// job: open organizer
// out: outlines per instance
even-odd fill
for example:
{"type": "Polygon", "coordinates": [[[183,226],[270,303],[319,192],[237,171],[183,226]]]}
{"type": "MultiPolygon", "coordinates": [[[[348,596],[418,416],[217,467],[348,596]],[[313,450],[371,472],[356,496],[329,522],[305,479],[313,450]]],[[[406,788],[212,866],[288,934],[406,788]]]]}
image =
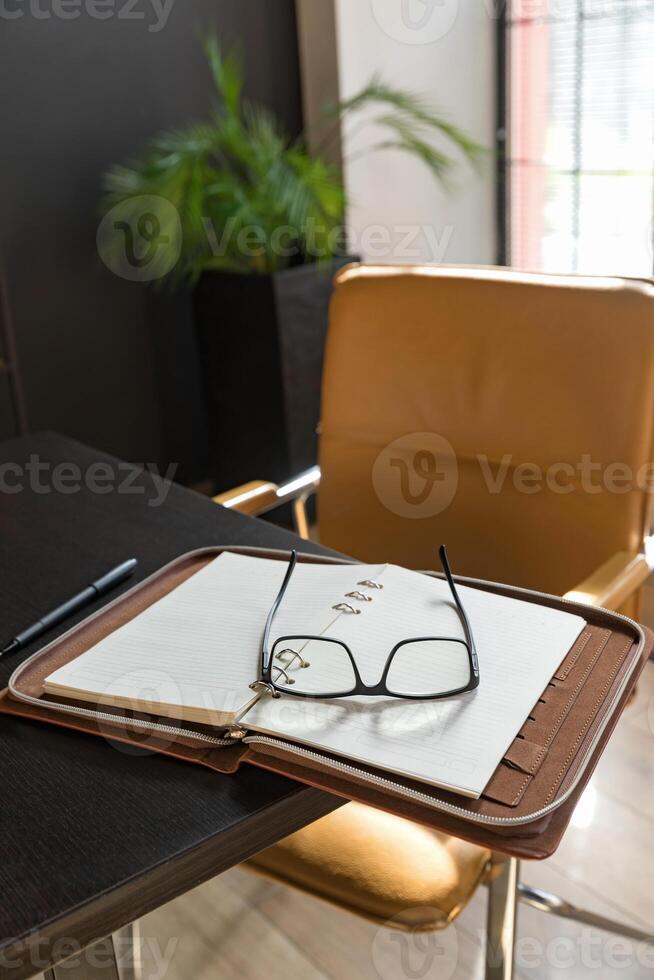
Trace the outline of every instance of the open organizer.
{"type": "MultiPolygon", "coordinates": [[[[71,661],[187,579],[224,550],[287,561],[288,553],[253,548],[213,547],[185,553],[32,656],[16,669],[0,699],[0,710],[141,746],[230,775],[245,763],[266,768],[350,800],[356,800],[386,810],[485,846],[521,857],[545,858],[555,851],[577,801],[587,783],[653,646],[654,636],[636,623],[618,614],[534,592],[476,580],[457,578],[463,585],[582,614],[587,623],[538,700],[479,799],[470,799],[282,739],[243,731],[237,741],[208,726],[157,722],[145,715],[105,706],[99,708],[45,695],[43,682],[55,669],[71,661]]],[[[299,561],[341,563],[338,559],[300,554],[299,561]]]]}

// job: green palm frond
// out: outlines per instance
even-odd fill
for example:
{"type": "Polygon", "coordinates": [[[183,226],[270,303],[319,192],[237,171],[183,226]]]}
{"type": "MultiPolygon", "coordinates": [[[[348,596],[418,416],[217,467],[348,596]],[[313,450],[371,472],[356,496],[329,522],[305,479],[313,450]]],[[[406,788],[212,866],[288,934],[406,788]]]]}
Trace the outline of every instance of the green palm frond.
{"type": "Polygon", "coordinates": [[[215,87],[227,113],[235,116],[239,115],[243,82],[241,59],[235,49],[223,54],[218,41],[215,35],[210,34],[203,38],[203,47],[212,75],[215,87]]]}
{"type": "Polygon", "coordinates": [[[428,137],[441,137],[457,148],[476,169],[486,156],[486,150],[431,106],[423,96],[387,85],[380,77],[375,75],[366,86],[353,96],[327,108],[326,115],[351,115],[362,109],[372,106],[381,106],[395,111],[395,115],[386,115],[373,119],[376,123],[396,129],[403,125],[408,135],[409,127],[413,129],[412,138],[405,141],[409,144],[416,143],[416,154],[436,173],[429,161],[429,154],[424,155],[420,149],[428,137]]]}
{"type": "Polygon", "coordinates": [[[390,116],[378,119],[377,123],[390,130],[391,136],[372,147],[371,151],[383,149],[397,149],[407,152],[421,160],[432,172],[435,178],[445,185],[449,187],[449,178],[456,165],[455,159],[435,147],[433,143],[421,137],[404,119],[390,116]]]}
{"type": "MultiPolygon", "coordinates": [[[[243,272],[271,272],[296,260],[312,261],[331,256],[342,246],[342,227],[346,201],[341,171],[308,151],[303,137],[291,140],[269,109],[244,101],[242,63],[237,51],[223,52],[214,34],[201,41],[219,102],[206,120],[183,129],[162,133],[150,142],[140,159],[114,167],[104,176],[102,208],[106,212],[117,205],[136,217],[139,197],[148,196],[156,213],[161,201],[159,221],[170,223],[170,204],[176,209],[181,227],[181,256],[169,277],[194,282],[203,271],[221,269],[243,272]],[[282,234],[288,249],[278,247],[282,234]]],[[[360,92],[327,111],[342,118],[366,109],[378,110],[369,118],[386,133],[373,149],[402,149],[427,166],[438,181],[446,184],[457,163],[453,150],[476,166],[484,152],[478,144],[441,115],[420,96],[393,88],[375,76],[360,92]]],[[[123,242],[116,238],[117,251],[123,242]]]]}

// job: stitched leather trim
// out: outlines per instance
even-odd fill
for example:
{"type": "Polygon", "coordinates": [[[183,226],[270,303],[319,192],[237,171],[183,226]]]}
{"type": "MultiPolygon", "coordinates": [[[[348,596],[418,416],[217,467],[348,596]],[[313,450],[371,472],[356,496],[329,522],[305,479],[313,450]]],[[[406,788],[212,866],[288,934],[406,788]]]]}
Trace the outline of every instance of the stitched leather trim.
{"type": "Polygon", "coordinates": [[[550,745],[578,694],[606,646],[611,635],[611,631],[605,631],[604,639],[599,645],[583,674],[558,717],[545,742],[546,748],[550,745]]]}
{"type": "Polygon", "coordinates": [[[592,634],[589,632],[584,632],[581,637],[581,641],[578,647],[572,654],[565,658],[560,667],[554,675],[554,679],[565,680],[576,664],[578,660],[588,643],[592,634]]]}
{"type": "Polygon", "coordinates": [[[549,792],[546,798],[545,805],[549,804],[553,797],[563,777],[567,771],[569,764],[574,756],[579,744],[585,735],[591,723],[595,717],[596,713],[621,666],[627,653],[631,646],[629,641],[622,650],[619,659],[613,667],[581,730],[578,734],[549,792]]]}

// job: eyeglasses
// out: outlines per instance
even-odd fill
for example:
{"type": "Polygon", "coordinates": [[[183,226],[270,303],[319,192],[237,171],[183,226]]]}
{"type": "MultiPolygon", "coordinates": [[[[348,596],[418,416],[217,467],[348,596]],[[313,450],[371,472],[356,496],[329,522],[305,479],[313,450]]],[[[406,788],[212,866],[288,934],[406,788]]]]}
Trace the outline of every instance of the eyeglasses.
{"type": "Polygon", "coordinates": [[[276,698],[282,694],[310,698],[333,698],[358,695],[369,696],[389,695],[397,698],[418,699],[434,699],[450,697],[474,690],[479,684],[478,660],[470,623],[456,589],[444,546],[440,546],[439,557],[462,627],[464,638],[435,636],[408,638],[396,644],[389,653],[379,682],[371,686],[363,684],[355,659],[348,646],[342,641],[317,635],[288,635],[280,637],[271,645],[270,640],[273,623],[291,579],[297,560],[297,553],[293,551],[279,592],[267,617],[262,644],[261,677],[250,686],[254,689],[266,689],[276,698]]]}

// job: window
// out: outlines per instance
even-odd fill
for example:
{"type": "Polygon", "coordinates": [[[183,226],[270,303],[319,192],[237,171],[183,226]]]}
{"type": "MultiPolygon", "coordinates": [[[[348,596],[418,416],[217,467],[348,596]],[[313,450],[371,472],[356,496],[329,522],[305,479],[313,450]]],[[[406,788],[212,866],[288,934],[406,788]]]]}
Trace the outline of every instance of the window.
{"type": "Polygon", "coordinates": [[[506,261],[523,269],[651,276],[654,265],[653,234],[654,194],[654,0],[513,0],[502,27],[507,69],[505,79],[505,116],[507,124],[505,175],[508,208],[505,227],[506,261]]]}

